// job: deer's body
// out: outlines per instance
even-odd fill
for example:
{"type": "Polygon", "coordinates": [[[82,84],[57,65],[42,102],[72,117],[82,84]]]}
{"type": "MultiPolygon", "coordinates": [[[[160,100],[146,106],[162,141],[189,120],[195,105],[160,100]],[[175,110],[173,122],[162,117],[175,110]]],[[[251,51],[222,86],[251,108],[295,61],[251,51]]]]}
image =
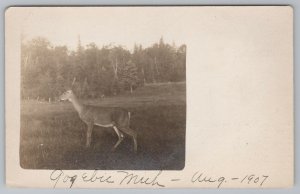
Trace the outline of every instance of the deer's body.
{"type": "Polygon", "coordinates": [[[124,109],[116,107],[102,107],[94,106],[84,105],[82,110],[79,114],[80,119],[86,123],[88,123],[93,122],[95,126],[96,125],[103,127],[111,127],[116,126],[118,127],[127,126],[129,121],[129,112],[124,109]],[[102,113],[105,112],[105,114],[102,113]]]}
{"type": "Polygon", "coordinates": [[[94,125],[102,127],[109,127],[114,129],[119,138],[116,144],[114,145],[113,150],[120,144],[124,137],[123,132],[127,134],[133,138],[134,146],[134,151],[137,152],[137,139],[136,141],[137,136],[136,132],[129,127],[130,123],[130,112],[122,108],[116,107],[105,107],[85,105],[80,102],[71,90],[69,90],[63,94],[60,98],[62,100],[68,100],[71,102],[78,113],[81,120],[86,123],[88,127],[87,130],[87,137],[86,146],[89,147],[91,142],[91,136],[94,125]]]}

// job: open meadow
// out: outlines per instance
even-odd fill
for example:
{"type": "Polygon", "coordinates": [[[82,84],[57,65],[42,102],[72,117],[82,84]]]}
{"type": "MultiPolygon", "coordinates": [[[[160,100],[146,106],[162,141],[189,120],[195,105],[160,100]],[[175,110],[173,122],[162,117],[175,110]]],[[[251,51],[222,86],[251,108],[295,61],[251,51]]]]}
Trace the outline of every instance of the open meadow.
{"type": "Polygon", "coordinates": [[[138,151],[136,155],[133,151],[133,143],[131,137],[126,136],[124,140],[116,150],[112,153],[111,149],[118,139],[116,134],[112,128],[104,128],[95,126],[93,131],[91,147],[85,148],[86,134],[86,125],[80,119],[77,113],[70,102],[55,102],[51,103],[32,101],[21,101],[21,119],[20,164],[22,168],[31,169],[88,169],[111,170],[121,169],[134,170],[180,170],[184,168],[185,162],[185,144],[186,122],[186,86],[184,81],[178,83],[150,84],[135,90],[132,94],[128,92],[119,96],[107,97],[99,99],[86,99],[82,101],[86,104],[100,106],[119,107],[123,107],[127,109],[132,113],[130,124],[131,128],[137,131],[138,135],[138,151]]]}

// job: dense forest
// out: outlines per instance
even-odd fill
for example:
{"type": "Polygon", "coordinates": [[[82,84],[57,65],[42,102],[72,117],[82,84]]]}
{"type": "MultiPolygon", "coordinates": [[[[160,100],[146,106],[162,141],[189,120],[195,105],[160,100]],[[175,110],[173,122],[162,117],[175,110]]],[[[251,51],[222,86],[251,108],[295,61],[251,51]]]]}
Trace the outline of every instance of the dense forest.
{"type": "Polygon", "coordinates": [[[186,45],[177,46],[168,44],[164,42],[163,38],[149,47],[144,48],[136,43],[132,52],[122,46],[106,45],[99,48],[93,43],[83,46],[79,38],[76,51],[68,50],[67,46],[54,46],[45,38],[39,37],[28,41],[22,41],[21,50],[21,95],[22,99],[54,100],[64,91],[70,87],[75,77],[76,79],[72,88],[80,98],[96,98],[105,96],[116,95],[127,90],[133,93],[136,88],[149,83],[176,82],[185,81],[186,57],[186,45]]]}

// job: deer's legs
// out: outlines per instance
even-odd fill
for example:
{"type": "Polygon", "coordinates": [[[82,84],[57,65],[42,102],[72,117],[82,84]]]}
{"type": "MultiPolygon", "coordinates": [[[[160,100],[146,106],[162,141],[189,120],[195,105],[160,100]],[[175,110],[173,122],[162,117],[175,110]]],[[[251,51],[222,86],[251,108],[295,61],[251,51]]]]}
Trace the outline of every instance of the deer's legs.
{"type": "Polygon", "coordinates": [[[120,131],[119,130],[116,126],[113,126],[113,128],[118,136],[118,140],[112,149],[113,152],[122,141],[124,138],[124,136],[122,132],[120,131]]]}
{"type": "Polygon", "coordinates": [[[93,127],[93,123],[89,123],[86,125],[88,125],[86,141],[86,147],[90,147],[91,142],[91,138],[93,127]]]}
{"type": "Polygon", "coordinates": [[[137,135],[136,131],[135,131],[128,127],[123,127],[125,128],[121,128],[122,131],[129,135],[133,138],[134,147],[134,151],[136,154],[137,150],[137,135]]]}

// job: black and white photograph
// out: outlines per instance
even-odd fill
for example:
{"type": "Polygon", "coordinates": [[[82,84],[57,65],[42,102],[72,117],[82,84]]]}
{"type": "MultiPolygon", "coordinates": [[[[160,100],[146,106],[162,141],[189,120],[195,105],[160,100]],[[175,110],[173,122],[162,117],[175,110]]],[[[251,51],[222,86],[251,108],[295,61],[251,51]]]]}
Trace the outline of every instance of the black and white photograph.
{"type": "MultiPolygon", "coordinates": [[[[50,21],[61,20],[53,23],[43,21],[40,25],[41,29],[32,29],[32,23],[26,24],[22,33],[21,42],[21,119],[20,142],[20,166],[25,169],[96,169],[107,170],[120,169],[143,170],[182,170],[185,162],[186,84],[186,59],[187,45],[177,40],[178,32],[171,34],[167,34],[151,25],[134,20],[137,24],[130,26],[131,33],[126,31],[128,27],[125,18],[123,23],[116,19],[100,19],[79,21],[67,16],[60,18],[48,17],[50,21]]],[[[91,12],[90,17],[102,17],[106,15],[98,12],[91,12]]]]}
{"type": "Polygon", "coordinates": [[[278,6],[117,6],[9,7],[5,13],[5,121],[6,185],[13,187],[63,188],[232,188],[288,188],[294,185],[294,158],[293,21],[293,7],[282,5],[278,6]]]}

